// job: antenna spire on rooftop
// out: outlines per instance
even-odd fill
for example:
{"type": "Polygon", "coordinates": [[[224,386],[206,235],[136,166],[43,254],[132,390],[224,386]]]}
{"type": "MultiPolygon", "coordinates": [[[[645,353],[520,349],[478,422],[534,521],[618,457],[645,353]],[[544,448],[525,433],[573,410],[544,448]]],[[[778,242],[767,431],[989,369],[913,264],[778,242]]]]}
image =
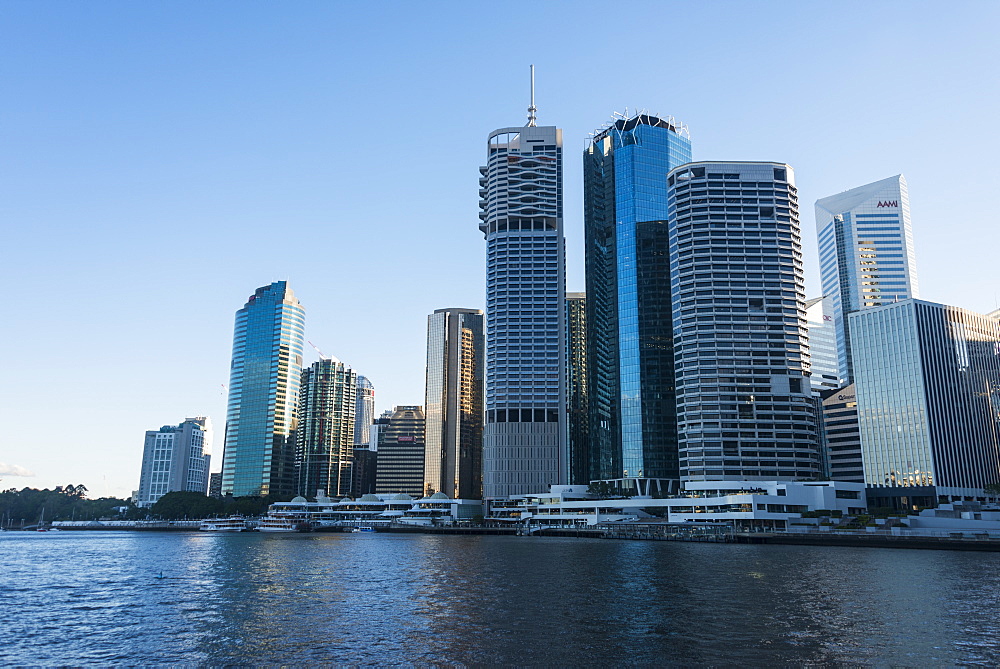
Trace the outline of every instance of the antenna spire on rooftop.
{"type": "Polygon", "coordinates": [[[527,127],[536,127],[536,113],[537,109],[535,105],[535,92],[534,69],[534,64],[530,65],[531,79],[531,100],[530,105],[528,108],[528,120],[527,127]]]}

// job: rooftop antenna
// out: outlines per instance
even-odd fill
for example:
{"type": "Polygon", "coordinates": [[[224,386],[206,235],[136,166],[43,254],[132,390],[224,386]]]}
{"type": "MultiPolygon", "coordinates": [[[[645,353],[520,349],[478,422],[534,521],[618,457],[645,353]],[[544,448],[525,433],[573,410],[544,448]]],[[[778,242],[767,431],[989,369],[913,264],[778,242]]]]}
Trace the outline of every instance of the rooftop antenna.
{"type": "Polygon", "coordinates": [[[535,95],[534,64],[530,65],[531,79],[531,100],[530,105],[528,108],[528,120],[527,127],[536,127],[536,118],[535,114],[537,110],[534,99],[535,95]]]}

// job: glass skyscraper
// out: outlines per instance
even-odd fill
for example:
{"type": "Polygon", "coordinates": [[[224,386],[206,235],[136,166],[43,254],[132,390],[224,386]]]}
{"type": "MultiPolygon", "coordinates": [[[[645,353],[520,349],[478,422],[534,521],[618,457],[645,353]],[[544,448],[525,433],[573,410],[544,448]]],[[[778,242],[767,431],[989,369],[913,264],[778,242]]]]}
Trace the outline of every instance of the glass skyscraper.
{"type": "Polygon", "coordinates": [[[858,310],[880,306],[895,301],[919,297],[907,185],[901,174],[818,200],[815,205],[823,293],[831,297],[832,313],[837,334],[839,372],[845,384],[854,381],[847,315],[858,310]]]}
{"type": "Polygon", "coordinates": [[[808,299],[805,305],[808,332],[811,375],[810,380],[813,389],[816,393],[841,387],[837,349],[836,334],[832,312],[832,299],[828,297],[808,299]]]}
{"type": "Polygon", "coordinates": [[[765,162],[695,162],[673,170],[669,175],[670,259],[675,367],[681,477],[683,481],[813,479],[821,473],[815,409],[810,386],[802,252],[797,195],[792,168],[785,164],[765,162]]]}
{"type": "Polygon", "coordinates": [[[567,293],[566,303],[567,343],[567,368],[566,373],[568,450],[566,459],[569,464],[569,484],[587,484],[590,480],[590,459],[586,333],[586,293],[567,293]]]}
{"type": "Polygon", "coordinates": [[[691,144],[686,127],[672,120],[641,114],[618,119],[596,134],[584,152],[585,245],[588,340],[590,477],[594,479],[627,479],[635,486],[641,479],[678,479],[676,420],[674,400],[668,234],[667,172],[691,160],[691,144]]]}
{"type": "Polygon", "coordinates": [[[357,379],[357,393],[356,416],[354,434],[354,444],[365,448],[369,447],[371,427],[375,419],[375,387],[367,377],[359,375],[357,379]]]}
{"type": "Polygon", "coordinates": [[[527,126],[502,128],[490,133],[487,144],[487,164],[480,168],[480,228],[487,242],[486,396],[483,461],[483,496],[487,498],[533,493],[567,481],[564,372],[565,358],[565,258],[562,192],[563,167],[562,131],[553,126],[535,127],[533,104],[527,126]]]}
{"type": "Polygon", "coordinates": [[[480,499],[482,491],[483,382],[485,361],[484,318],[482,310],[451,308],[437,310],[428,317],[427,344],[425,422],[424,496],[441,492],[453,498],[480,499]]]}
{"type": "Polygon", "coordinates": [[[237,496],[271,495],[290,496],[295,494],[294,449],[290,436],[295,427],[304,335],[304,310],[284,280],[257,289],[244,306],[236,314],[222,474],[222,493],[237,496]]]}
{"type": "Polygon", "coordinates": [[[903,506],[924,505],[983,496],[983,486],[1000,481],[1000,323],[988,317],[955,307],[911,299],[855,312],[849,316],[865,482],[880,489],[868,495],[887,507],[905,496],[903,506]]]}
{"type": "Polygon", "coordinates": [[[356,410],[358,376],[352,369],[334,358],[324,358],[302,371],[298,407],[298,426],[295,431],[298,495],[313,497],[320,491],[327,496],[339,496],[350,495],[352,491],[352,468],[354,459],[356,410]]]}
{"type": "Polygon", "coordinates": [[[382,494],[403,494],[420,499],[423,495],[425,444],[425,418],[422,406],[406,405],[396,407],[391,411],[378,433],[377,461],[375,479],[375,492],[382,494]]]}

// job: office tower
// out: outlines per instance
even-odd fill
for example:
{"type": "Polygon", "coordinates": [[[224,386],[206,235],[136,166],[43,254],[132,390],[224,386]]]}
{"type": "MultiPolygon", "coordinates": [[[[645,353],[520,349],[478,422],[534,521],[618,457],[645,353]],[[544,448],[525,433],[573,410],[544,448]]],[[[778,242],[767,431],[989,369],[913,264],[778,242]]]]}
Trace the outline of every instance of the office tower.
{"type": "Polygon", "coordinates": [[[137,505],[141,507],[151,507],[160,497],[169,492],[187,491],[205,494],[207,490],[210,459],[211,429],[208,417],[185,418],[178,426],[163,426],[158,430],[146,431],[145,437],[140,484],[137,496],[137,505]]]}
{"type": "Polygon", "coordinates": [[[849,319],[865,478],[867,484],[879,487],[868,496],[879,506],[934,506],[938,502],[983,497],[983,487],[1000,480],[1000,322],[961,308],[910,299],[852,313],[849,319]]]}
{"type": "Polygon", "coordinates": [[[488,135],[487,164],[480,168],[480,228],[487,241],[486,419],[484,430],[483,469],[483,494],[485,499],[536,492],[567,480],[565,460],[564,322],[565,276],[562,189],[562,130],[552,126],[536,126],[532,101],[528,126],[501,128],[488,135]]]}
{"type": "Polygon", "coordinates": [[[377,451],[367,445],[356,445],[354,449],[354,458],[352,474],[352,487],[350,496],[355,499],[367,494],[376,492],[377,451]]]}
{"type": "Polygon", "coordinates": [[[831,480],[865,483],[862,459],[861,444],[858,417],[858,409],[855,385],[851,384],[843,388],[822,391],[822,416],[825,441],[827,468],[827,475],[831,480]]]}
{"type": "Polygon", "coordinates": [[[216,472],[214,473],[210,473],[209,478],[209,485],[208,496],[215,498],[222,498],[222,476],[221,472],[216,472]]]}
{"type": "Polygon", "coordinates": [[[837,354],[836,335],[832,313],[832,300],[828,297],[808,299],[805,304],[811,373],[810,382],[814,392],[818,393],[823,391],[841,388],[837,354]]]}
{"type": "Polygon", "coordinates": [[[290,497],[295,494],[294,443],[290,436],[297,423],[296,411],[301,370],[304,329],[304,310],[284,280],[257,289],[236,315],[223,462],[222,494],[237,496],[273,495],[290,497]]]}
{"type": "Polygon", "coordinates": [[[424,465],[425,445],[424,440],[425,418],[422,406],[405,405],[395,407],[388,419],[379,431],[378,458],[375,484],[377,493],[403,493],[416,498],[423,497],[424,465]]]}
{"type": "Polygon", "coordinates": [[[425,400],[425,421],[424,495],[441,492],[453,498],[480,499],[482,494],[483,377],[485,360],[484,323],[483,311],[474,309],[451,308],[438,310],[428,316],[425,400]]]}
{"type": "Polygon", "coordinates": [[[831,297],[832,314],[837,334],[839,372],[846,383],[854,381],[850,351],[851,346],[847,315],[856,311],[919,296],[906,180],[899,175],[818,200],[815,204],[823,294],[831,297]]]}
{"type": "Polygon", "coordinates": [[[575,292],[566,294],[566,313],[565,320],[567,325],[566,340],[567,362],[566,374],[568,451],[566,459],[569,464],[569,484],[587,484],[590,480],[590,455],[588,415],[586,328],[586,293],[575,292]]]}
{"type": "Polygon", "coordinates": [[[358,376],[351,368],[335,358],[328,357],[318,361],[302,371],[299,395],[298,415],[299,421],[295,434],[298,495],[313,497],[321,490],[325,496],[343,496],[352,493],[352,466],[354,461],[356,406],[358,376]]]}
{"type": "Polygon", "coordinates": [[[674,485],[678,478],[677,439],[672,353],[671,294],[667,248],[668,240],[667,172],[691,160],[691,144],[687,128],[670,117],[663,119],[642,113],[616,120],[595,135],[584,152],[584,203],[590,431],[592,479],[619,480],[622,486],[648,492],[650,483],[674,485]]]}
{"type": "Polygon", "coordinates": [[[675,169],[669,174],[671,285],[673,296],[674,341],[681,476],[686,481],[728,479],[761,480],[816,478],[820,471],[815,411],[810,389],[803,270],[796,187],[790,166],[771,162],[696,162],[675,169]]]}
{"type": "Polygon", "coordinates": [[[375,387],[367,377],[358,375],[357,380],[357,392],[356,415],[354,434],[354,445],[368,447],[370,439],[370,428],[375,419],[375,387]]]}

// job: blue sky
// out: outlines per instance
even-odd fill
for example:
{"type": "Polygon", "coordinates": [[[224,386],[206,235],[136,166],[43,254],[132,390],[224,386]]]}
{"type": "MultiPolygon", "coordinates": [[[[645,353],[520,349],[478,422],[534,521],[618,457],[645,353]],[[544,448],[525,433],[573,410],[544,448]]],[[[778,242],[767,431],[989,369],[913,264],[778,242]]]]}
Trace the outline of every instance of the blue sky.
{"type": "Polygon", "coordinates": [[[921,297],[986,312],[998,306],[997,226],[990,208],[1000,179],[997,129],[1000,3],[840,3],[336,2],[1,2],[0,7],[0,270],[8,296],[2,350],[0,488],[84,483],[96,494],[128,495],[138,484],[143,431],[207,413],[216,425],[215,465],[219,466],[234,312],[258,286],[286,278],[306,308],[307,337],[374,380],[378,408],[423,402],[426,315],[438,307],[483,307],[485,245],[478,229],[478,170],[491,129],[525,122],[529,63],[536,64],[539,122],[564,128],[568,290],[583,290],[581,153],[587,134],[627,107],[673,116],[690,126],[695,159],[788,161],[797,171],[810,296],[819,291],[812,203],[818,198],[902,172],[909,182],[921,297]]]}

